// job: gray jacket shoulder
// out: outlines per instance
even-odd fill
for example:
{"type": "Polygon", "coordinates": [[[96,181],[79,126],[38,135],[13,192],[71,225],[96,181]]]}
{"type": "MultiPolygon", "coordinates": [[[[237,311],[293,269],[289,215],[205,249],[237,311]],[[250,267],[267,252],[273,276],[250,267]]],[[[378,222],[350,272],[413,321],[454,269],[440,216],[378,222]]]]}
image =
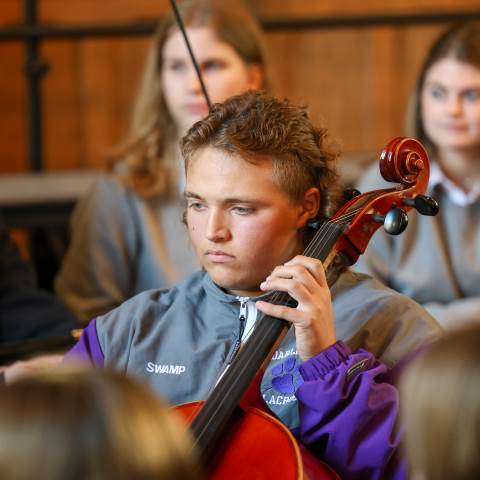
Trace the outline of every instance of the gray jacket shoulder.
{"type": "Polygon", "coordinates": [[[204,296],[203,282],[204,272],[199,271],[170,288],[148,290],[138,294],[103,316],[97,317],[96,322],[97,335],[107,364],[111,358],[115,363],[116,368],[126,367],[129,351],[138,341],[144,341],[146,337],[156,337],[162,331],[162,322],[168,313],[172,313],[177,319],[185,318],[201,300],[204,296]]]}
{"type": "Polygon", "coordinates": [[[386,364],[392,365],[411,351],[420,346],[424,342],[432,340],[442,332],[441,328],[432,316],[420,305],[410,298],[387,287],[377,280],[367,275],[350,270],[346,270],[332,288],[333,305],[336,317],[336,325],[338,338],[347,342],[353,351],[362,348],[369,351],[386,364]]]}

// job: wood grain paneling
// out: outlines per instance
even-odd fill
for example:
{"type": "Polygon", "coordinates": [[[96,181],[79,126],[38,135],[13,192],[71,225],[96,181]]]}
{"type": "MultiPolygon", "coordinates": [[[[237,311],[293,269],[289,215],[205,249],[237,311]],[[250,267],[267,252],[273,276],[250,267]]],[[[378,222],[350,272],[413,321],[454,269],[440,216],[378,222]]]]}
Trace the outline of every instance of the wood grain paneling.
{"type": "Polygon", "coordinates": [[[1,4],[0,13],[0,26],[10,25],[21,21],[22,9],[22,3],[18,0],[2,0],[1,4]]]}
{"type": "MultiPolygon", "coordinates": [[[[299,31],[271,31],[265,34],[271,57],[274,93],[308,105],[313,116],[326,125],[341,142],[346,153],[377,151],[392,137],[403,133],[403,118],[406,104],[419,65],[430,42],[443,26],[377,27],[357,29],[334,29],[299,31]]],[[[61,41],[55,40],[42,42],[41,53],[53,67],[42,83],[44,131],[45,168],[52,170],[79,168],[102,168],[107,151],[121,140],[126,130],[149,38],[126,37],[120,38],[61,41]]],[[[18,42],[0,43],[0,172],[26,170],[25,99],[25,82],[23,76],[23,46],[18,42]]],[[[478,0],[365,0],[323,1],[301,0],[259,0],[254,2],[257,11],[265,18],[386,13],[400,13],[478,8],[478,0]]],[[[41,21],[59,24],[73,24],[127,21],[147,17],[156,18],[168,9],[168,0],[134,0],[38,0],[41,21]]],[[[0,12],[0,26],[18,21],[21,8],[21,0],[3,0],[0,12]]]]}
{"type": "Polygon", "coordinates": [[[376,13],[392,14],[427,12],[447,10],[465,10],[478,8],[478,0],[367,0],[363,1],[353,0],[343,0],[340,2],[337,0],[265,0],[257,1],[253,0],[251,3],[255,5],[257,12],[261,15],[267,17],[287,16],[298,17],[309,17],[315,15],[323,16],[328,15],[370,15],[376,13]]]}
{"type": "Polygon", "coordinates": [[[0,44],[0,172],[12,172],[21,171],[27,169],[25,144],[26,134],[26,112],[23,68],[24,70],[23,46],[17,43],[0,44]]]}

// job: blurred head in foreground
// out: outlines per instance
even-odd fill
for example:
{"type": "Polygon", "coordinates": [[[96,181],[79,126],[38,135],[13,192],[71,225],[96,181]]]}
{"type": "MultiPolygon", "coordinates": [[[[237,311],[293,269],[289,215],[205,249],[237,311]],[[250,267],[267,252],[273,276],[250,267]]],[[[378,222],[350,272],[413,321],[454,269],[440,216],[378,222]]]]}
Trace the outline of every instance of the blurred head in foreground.
{"type": "Polygon", "coordinates": [[[185,428],[173,412],[146,388],[125,377],[109,372],[94,370],[73,370],[67,369],[20,380],[0,392],[0,470],[4,480],[42,479],[49,480],[111,479],[122,480],[196,479],[201,478],[191,451],[191,442],[185,428]]]}
{"type": "Polygon", "coordinates": [[[413,478],[426,480],[449,479],[463,480],[478,478],[480,474],[480,458],[478,454],[480,439],[480,326],[457,331],[443,338],[434,344],[411,365],[402,379],[401,388],[401,400],[403,419],[406,431],[406,448],[412,471],[413,478]]]}

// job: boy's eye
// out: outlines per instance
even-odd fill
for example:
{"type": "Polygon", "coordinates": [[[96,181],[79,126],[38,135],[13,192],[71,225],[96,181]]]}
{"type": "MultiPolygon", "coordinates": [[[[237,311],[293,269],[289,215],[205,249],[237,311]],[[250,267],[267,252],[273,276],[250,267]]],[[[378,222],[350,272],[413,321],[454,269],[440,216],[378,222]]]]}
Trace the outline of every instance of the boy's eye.
{"type": "Polygon", "coordinates": [[[237,213],[245,215],[253,212],[254,210],[254,208],[250,207],[236,206],[232,209],[237,213]]]}
{"type": "Polygon", "coordinates": [[[204,208],[204,204],[200,202],[188,202],[188,208],[198,211],[203,209],[204,208]]]}

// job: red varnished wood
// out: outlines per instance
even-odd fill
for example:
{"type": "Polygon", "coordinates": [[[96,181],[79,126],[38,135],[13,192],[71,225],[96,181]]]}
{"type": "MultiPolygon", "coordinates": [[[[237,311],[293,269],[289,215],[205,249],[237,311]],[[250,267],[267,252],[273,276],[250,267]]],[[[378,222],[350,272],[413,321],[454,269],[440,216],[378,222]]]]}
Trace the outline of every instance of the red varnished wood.
{"type": "Polygon", "coordinates": [[[405,212],[412,208],[403,204],[405,199],[413,199],[417,195],[425,193],[429,178],[429,166],[428,155],[420,142],[412,138],[397,137],[387,144],[380,157],[380,170],[385,180],[400,184],[396,187],[369,192],[355,197],[340,208],[331,220],[340,219],[350,212],[357,210],[355,217],[349,224],[346,230],[335,246],[336,252],[342,252],[350,257],[353,264],[365,250],[375,231],[383,225],[373,219],[374,215],[384,215],[394,207],[401,207],[405,212]]]}
{"type": "MultiPolygon", "coordinates": [[[[279,420],[256,408],[250,408],[233,421],[228,436],[223,444],[209,478],[213,480],[270,480],[275,477],[284,480],[296,480],[313,478],[317,480],[339,480],[338,476],[331,468],[315,459],[305,449],[301,450],[292,434],[279,420]]],[[[193,402],[174,407],[188,423],[191,422],[204,402],[193,402]]]]}

